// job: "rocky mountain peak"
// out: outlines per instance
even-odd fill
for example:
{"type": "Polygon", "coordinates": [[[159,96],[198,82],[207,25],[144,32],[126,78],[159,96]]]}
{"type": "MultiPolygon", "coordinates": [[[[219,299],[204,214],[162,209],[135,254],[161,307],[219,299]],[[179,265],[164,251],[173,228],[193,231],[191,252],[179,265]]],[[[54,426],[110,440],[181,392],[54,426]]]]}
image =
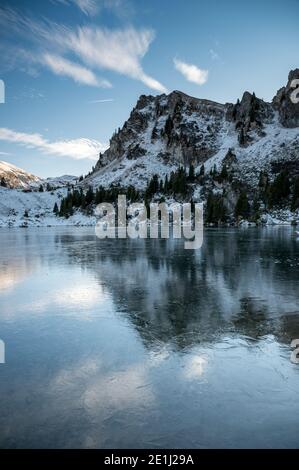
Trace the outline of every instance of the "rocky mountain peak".
{"type": "Polygon", "coordinates": [[[225,114],[225,106],[212,101],[192,97],[182,92],[176,90],[167,95],[152,96],[141,95],[124,126],[113,135],[110,141],[110,147],[100,158],[96,168],[98,170],[115,160],[126,158],[130,160],[148,155],[150,159],[152,154],[166,161],[175,161],[183,164],[192,162],[196,164],[207,159],[216,149],[217,132],[222,126],[225,114]]]}
{"type": "Polygon", "coordinates": [[[228,104],[226,118],[235,123],[235,127],[238,132],[238,137],[240,145],[247,145],[250,140],[250,136],[249,133],[254,130],[261,134],[264,123],[269,123],[273,118],[274,113],[271,105],[256,97],[255,93],[252,93],[245,91],[240,102],[239,99],[235,105],[228,104]]]}
{"type": "Polygon", "coordinates": [[[143,109],[147,106],[156,99],[155,98],[155,97],[151,95],[141,95],[138,100],[134,109],[139,111],[143,109]]]}
{"type": "Polygon", "coordinates": [[[115,132],[110,141],[110,147],[100,158],[94,171],[84,184],[95,183],[128,185],[145,187],[149,178],[155,173],[164,176],[179,166],[187,167],[192,165],[199,170],[203,164],[210,170],[212,165],[220,166],[227,163],[226,156],[233,157],[228,159],[236,168],[254,182],[260,169],[267,167],[267,171],[271,174],[276,162],[297,162],[299,143],[299,130],[291,128],[299,128],[299,105],[291,102],[290,96],[293,91],[292,80],[299,78],[299,68],[290,72],[287,86],[279,90],[272,103],[265,102],[250,91],[245,91],[240,99],[235,103],[221,104],[210,100],[193,97],[177,90],[170,93],[156,96],[141,95],[122,128],[115,132]],[[280,123],[276,120],[278,115],[280,123]]]}

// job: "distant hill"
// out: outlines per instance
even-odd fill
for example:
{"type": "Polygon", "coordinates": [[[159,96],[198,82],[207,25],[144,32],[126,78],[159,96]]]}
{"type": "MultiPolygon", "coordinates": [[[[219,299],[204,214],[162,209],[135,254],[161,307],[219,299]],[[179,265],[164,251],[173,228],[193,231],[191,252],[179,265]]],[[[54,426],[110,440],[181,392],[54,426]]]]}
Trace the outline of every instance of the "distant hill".
{"type": "Polygon", "coordinates": [[[2,187],[6,187],[12,189],[29,189],[33,183],[37,184],[42,180],[38,177],[33,175],[19,168],[12,164],[0,160],[0,183],[2,187]]]}

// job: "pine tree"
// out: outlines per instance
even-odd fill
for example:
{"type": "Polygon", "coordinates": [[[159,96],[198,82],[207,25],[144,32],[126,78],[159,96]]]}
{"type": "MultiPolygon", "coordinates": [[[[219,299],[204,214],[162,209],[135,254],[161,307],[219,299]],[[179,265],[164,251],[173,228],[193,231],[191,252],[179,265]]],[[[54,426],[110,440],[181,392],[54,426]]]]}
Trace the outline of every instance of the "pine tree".
{"type": "Polygon", "coordinates": [[[259,212],[260,208],[260,203],[258,197],[255,197],[253,203],[253,211],[255,214],[259,212]]]}
{"type": "Polygon", "coordinates": [[[167,174],[165,179],[164,186],[164,190],[167,194],[169,190],[169,185],[168,176],[167,174]]]}
{"type": "Polygon", "coordinates": [[[170,175],[169,182],[169,188],[170,192],[173,192],[174,190],[176,175],[176,174],[173,170],[170,175]]]}
{"type": "Polygon", "coordinates": [[[190,182],[193,182],[195,178],[195,170],[193,164],[190,164],[188,178],[190,182]]]}
{"type": "Polygon", "coordinates": [[[88,205],[92,203],[94,199],[94,192],[92,186],[89,186],[88,190],[86,194],[85,199],[86,205],[88,205]]]}
{"type": "Polygon", "coordinates": [[[77,208],[80,207],[81,203],[81,194],[78,190],[74,190],[72,193],[72,205],[77,208]]]}
{"type": "Polygon", "coordinates": [[[226,221],[227,213],[226,207],[224,203],[223,197],[221,195],[217,195],[215,200],[214,207],[214,217],[217,223],[226,221]]]}
{"type": "Polygon", "coordinates": [[[144,203],[146,210],[147,218],[151,217],[150,216],[150,204],[148,199],[147,198],[146,196],[144,199],[144,203]]]}
{"type": "MultiPolygon", "coordinates": [[[[86,209],[87,204],[86,203],[86,197],[84,193],[82,193],[81,200],[81,207],[82,209],[86,209]]],[[[106,200],[108,199],[107,197],[106,200]]]]}
{"type": "Polygon", "coordinates": [[[235,216],[238,217],[248,218],[250,214],[250,206],[247,195],[245,191],[242,191],[240,194],[236,204],[235,211],[235,216]]]}
{"type": "Polygon", "coordinates": [[[215,163],[212,170],[212,176],[214,180],[217,176],[217,167],[215,163]]]}
{"type": "MultiPolygon", "coordinates": [[[[95,197],[95,203],[97,204],[101,204],[99,203],[105,202],[105,189],[101,186],[97,189],[95,197]]],[[[81,202],[81,206],[82,204],[83,196],[83,192],[81,191],[80,196],[81,202]]]]}
{"type": "Polygon", "coordinates": [[[199,176],[203,177],[205,173],[205,169],[204,164],[202,164],[200,170],[199,176]]]}
{"type": "Polygon", "coordinates": [[[259,219],[260,215],[260,203],[258,198],[257,195],[254,199],[252,208],[254,220],[257,221],[259,219]]]}
{"type": "Polygon", "coordinates": [[[220,178],[223,180],[227,180],[228,176],[228,173],[226,165],[224,164],[222,167],[221,173],[220,174],[220,178]]]}
{"type": "Polygon", "coordinates": [[[156,173],[153,177],[153,185],[154,193],[157,193],[159,190],[159,179],[157,174],[156,173]]]}
{"type": "Polygon", "coordinates": [[[195,204],[193,199],[192,197],[190,202],[191,210],[191,214],[193,214],[194,216],[195,212],[195,204]]]}
{"type": "Polygon", "coordinates": [[[292,201],[292,205],[291,207],[292,211],[294,211],[299,208],[299,178],[298,176],[295,180],[293,187],[292,201]]]}
{"type": "Polygon", "coordinates": [[[44,192],[44,189],[42,183],[39,187],[39,192],[44,192]]]}
{"type": "Polygon", "coordinates": [[[269,201],[270,207],[279,206],[283,202],[287,200],[290,194],[290,182],[287,171],[283,170],[275,179],[270,186],[269,191],[269,201]]]}
{"type": "Polygon", "coordinates": [[[157,174],[155,174],[151,179],[147,187],[146,192],[147,197],[151,198],[151,197],[159,191],[159,179],[157,174]]]}
{"type": "Polygon", "coordinates": [[[226,206],[225,206],[223,197],[219,194],[215,195],[211,192],[210,192],[207,199],[206,216],[206,222],[209,223],[217,224],[221,223],[226,222],[227,216],[227,211],[226,206]]]}
{"type": "Polygon", "coordinates": [[[64,200],[63,198],[60,205],[59,214],[58,213],[59,217],[64,217],[65,213],[65,209],[64,205],[65,206],[64,200]]]}
{"type": "Polygon", "coordinates": [[[128,200],[132,202],[136,202],[137,201],[139,197],[139,193],[137,192],[133,186],[129,186],[127,190],[127,196],[128,200]]]}
{"type": "Polygon", "coordinates": [[[186,195],[187,191],[187,176],[184,168],[180,167],[173,177],[173,190],[175,194],[179,194],[183,196],[186,195]]]}
{"type": "Polygon", "coordinates": [[[213,222],[213,218],[214,200],[214,196],[212,192],[211,191],[208,195],[207,201],[206,214],[206,219],[207,223],[211,223],[213,222]]]}
{"type": "Polygon", "coordinates": [[[72,201],[71,199],[68,199],[66,205],[66,215],[67,219],[68,217],[73,215],[74,211],[73,212],[72,201]]]}
{"type": "Polygon", "coordinates": [[[53,214],[54,212],[57,217],[59,211],[58,206],[56,201],[53,209],[53,214]]]}

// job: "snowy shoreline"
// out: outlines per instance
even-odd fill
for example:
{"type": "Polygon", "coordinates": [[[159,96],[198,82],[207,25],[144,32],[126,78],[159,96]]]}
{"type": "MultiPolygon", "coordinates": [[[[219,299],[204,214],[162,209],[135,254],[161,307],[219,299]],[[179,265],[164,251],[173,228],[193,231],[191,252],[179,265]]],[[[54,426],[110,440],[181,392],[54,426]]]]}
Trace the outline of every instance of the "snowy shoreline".
{"type": "MultiPolygon", "coordinates": [[[[55,203],[59,207],[63,198],[67,195],[68,187],[62,187],[51,191],[38,192],[40,191],[25,192],[21,190],[15,189],[0,188],[0,228],[11,228],[42,227],[73,226],[84,227],[95,226],[98,219],[93,215],[88,215],[78,210],[68,218],[60,217],[56,216],[53,210],[55,203]]],[[[290,226],[299,225],[299,210],[292,212],[288,209],[277,209],[269,212],[261,213],[260,218],[258,223],[246,220],[242,220],[237,223],[222,224],[218,227],[223,227],[276,226],[290,226]]]]}
{"type": "MultiPolygon", "coordinates": [[[[33,220],[29,218],[23,218],[16,221],[0,219],[0,229],[15,228],[31,228],[74,227],[95,227],[98,220],[95,216],[88,216],[78,213],[68,218],[69,219],[54,216],[54,217],[38,220],[33,220]]],[[[294,220],[280,220],[270,216],[268,221],[265,223],[256,223],[245,220],[243,220],[238,223],[214,225],[212,224],[204,224],[204,228],[207,229],[211,228],[213,229],[238,228],[242,229],[247,228],[281,227],[296,227],[299,223],[298,219],[294,224],[294,220]]]]}

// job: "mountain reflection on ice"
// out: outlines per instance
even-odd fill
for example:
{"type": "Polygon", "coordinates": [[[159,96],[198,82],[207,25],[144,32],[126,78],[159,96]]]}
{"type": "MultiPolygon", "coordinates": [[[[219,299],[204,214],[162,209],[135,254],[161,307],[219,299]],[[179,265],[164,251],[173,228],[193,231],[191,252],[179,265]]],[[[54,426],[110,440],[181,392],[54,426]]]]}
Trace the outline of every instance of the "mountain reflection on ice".
{"type": "Polygon", "coordinates": [[[6,344],[6,364],[0,366],[0,447],[7,447],[243,447],[296,447],[298,402],[299,368],[290,362],[290,342],[299,336],[298,278],[299,245],[293,228],[205,230],[203,247],[199,250],[184,250],[183,240],[98,240],[91,229],[80,228],[1,230],[0,277],[0,337],[6,344]]]}

